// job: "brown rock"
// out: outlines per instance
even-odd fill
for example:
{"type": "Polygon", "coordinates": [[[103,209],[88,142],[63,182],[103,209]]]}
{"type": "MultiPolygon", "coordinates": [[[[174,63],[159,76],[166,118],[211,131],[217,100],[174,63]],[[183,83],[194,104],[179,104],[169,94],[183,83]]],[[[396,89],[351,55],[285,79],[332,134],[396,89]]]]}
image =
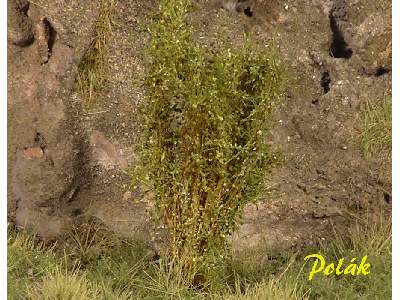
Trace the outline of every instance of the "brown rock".
{"type": "Polygon", "coordinates": [[[30,147],[32,148],[28,148],[23,151],[24,158],[30,160],[35,159],[42,158],[44,154],[42,149],[39,147],[30,147]]]}
{"type": "Polygon", "coordinates": [[[128,162],[126,158],[122,156],[121,151],[118,151],[116,146],[112,142],[107,139],[103,133],[95,130],[90,136],[90,146],[92,147],[93,155],[96,161],[106,169],[113,169],[115,168],[124,169],[128,166],[128,162]]]}
{"type": "Polygon", "coordinates": [[[46,18],[42,17],[39,22],[36,26],[37,44],[37,48],[39,57],[41,64],[44,64],[48,62],[50,54],[49,44],[51,27],[50,23],[46,18]]]}
{"type": "Polygon", "coordinates": [[[8,13],[7,22],[8,36],[11,40],[13,44],[23,47],[29,45],[33,42],[34,38],[32,27],[32,23],[26,14],[29,4],[27,1],[16,1],[8,0],[7,5],[7,15],[8,13]]]}
{"type": "Polygon", "coordinates": [[[123,198],[124,201],[128,201],[132,200],[132,193],[129,191],[128,191],[124,193],[123,198]]]}
{"type": "Polygon", "coordinates": [[[89,181],[87,162],[87,140],[76,114],[80,111],[80,103],[72,97],[75,87],[75,80],[79,63],[92,38],[99,5],[96,1],[51,1],[39,0],[29,3],[24,0],[8,0],[8,46],[7,50],[8,68],[7,86],[8,90],[8,173],[8,218],[18,226],[28,228],[36,232],[43,238],[53,238],[67,229],[73,216],[74,198],[82,185],[89,181]],[[28,46],[33,43],[33,33],[36,39],[34,45],[24,48],[14,47],[13,44],[28,46]],[[58,39],[49,39],[56,32],[58,39]]]}

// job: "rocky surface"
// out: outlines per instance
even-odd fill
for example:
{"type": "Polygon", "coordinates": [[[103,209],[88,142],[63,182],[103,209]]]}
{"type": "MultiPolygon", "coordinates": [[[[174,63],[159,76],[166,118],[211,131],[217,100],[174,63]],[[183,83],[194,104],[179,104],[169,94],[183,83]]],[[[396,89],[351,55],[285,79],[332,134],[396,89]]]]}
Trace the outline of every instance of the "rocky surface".
{"type": "MultiPolygon", "coordinates": [[[[277,46],[288,75],[288,82],[282,106],[271,121],[274,127],[267,141],[284,153],[287,161],[266,178],[266,192],[263,201],[246,207],[242,225],[232,240],[236,248],[245,248],[265,239],[271,246],[289,247],[316,243],[331,236],[332,229],[347,230],[360,210],[383,207],[391,209],[387,201],[391,189],[390,162],[364,158],[357,144],[357,116],[361,105],[367,101],[381,101],[383,96],[391,94],[391,1],[342,1],[262,0],[246,1],[251,14],[224,9],[214,1],[198,0],[197,9],[187,18],[196,28],[195,38],[201,43],[216,49],[226,42],[235,47],[243,43],[243,32],[250,32],[260,49],[277,46]]],[[[99,1],[42,1],[31,3],[25,14],[13,9],[9,10],[8,79],[9,149],[9,219],[21,226],[30,225],[43,236],[55,237],[79,216],[94,216],[102,220],[110,229],[128,235],[137,233],[150,234],[151,224],[148,213],[150,193],[127,192],[125,186],[129,180],[126,170],[135,163],[134,145],[140,126],[137,122],[137,106],[144,99],[145,89],[139,81],[146,69],[145,47],[150,37],[144,29],[151,13],[157,6],[151,1],[117,1],[113,16],[113,27],[106,56],[109,73],[107,86],[90,108],[85,108],[74,83],[78,65],[93,36],[94,23],[99,11],[99,1]],[[21,47],[18,42],[25,34],[20,23],[31,24],[33,40],[21,47]],[[11,21],[19,15],[24,21],[11,21]],[[43,28],[44,20],[52,27],[43,28]]]]}
{"type": "Polygon", "coordinates": [[[23,14],[17,9],[8,9],[9,24],[8,63],[8,131],[9,135],[8,146],[8,172],[9,176],[8,199],[9,218],[21,226],[31,227],[44,237],[53,237],[61,233],[70,222],[70,214],[65,210],[68,202],[72,201],[79,188],[87,179],[85,167],[85,133],[79,122],[74,119],[74,113],[79,110],[79,103],[73,101],[71,95],[74,88],[77,65],[87,47],[92,34],[93,23],[96,19],[97,3],[91,3],[76,5],[69,1],[38,1],[34,4],[23,1],[17,1],[9,7],[24,7],[23,14]],[[50,44],[49,37],[43,37],[43,31],[33,31],[34,26],[22,27],[21,23],[42,27],[45,19],[56,35],[50,44]],[[16,41],[31,39],[31,34],[33,39],[30,45],[16,41]],[[79,19],[79,24],[69,25],[73,17],[79,19]]]}

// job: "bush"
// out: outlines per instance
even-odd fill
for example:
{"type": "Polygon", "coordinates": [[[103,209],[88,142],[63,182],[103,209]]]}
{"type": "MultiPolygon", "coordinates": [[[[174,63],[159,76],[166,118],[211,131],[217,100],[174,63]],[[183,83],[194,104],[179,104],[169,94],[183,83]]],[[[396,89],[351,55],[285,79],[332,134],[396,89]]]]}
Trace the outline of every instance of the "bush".
{"type": "Polygon", "coordinates": [[[169,1],[163,0],[149,30],[152,36],[149,71],[145,80],[148,88],[148,98],[142,109],[144,120],[144,132],[140,150],[141,156],[141,167],[134,172],[135,179],[144,180],[155,193],[155,206],[169,236],[169,255],[184,260],[189,267],[195,262],[214,257],[216,252],[224,247],[227,235],[233,232],[244,205],[257,199],[262,178],[277,158],[265,142],[268,126],[266,120],[278,102],[281,85],[281,73],[278,61],[273,53],[255,51],[248,38],[243,48],[236,50],[227,48],[219,52],[214,52],[201,46],[192,40],[193,31],[184,18],[190,7],[190,0],[169,1]]]}

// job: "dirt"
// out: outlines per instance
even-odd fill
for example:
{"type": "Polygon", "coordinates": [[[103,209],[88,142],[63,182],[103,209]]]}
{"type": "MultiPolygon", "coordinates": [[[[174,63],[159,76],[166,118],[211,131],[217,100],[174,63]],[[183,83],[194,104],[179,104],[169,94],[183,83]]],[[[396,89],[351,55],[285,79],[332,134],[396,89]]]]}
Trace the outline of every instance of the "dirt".
{"type": "Polygon", "coordinates": [[[23,17],[16,9],[8,9],[9,31],[8,58],[8,128],[8,217],[10,221],[15,222],[20,226],[32,227],[42,236],[51,237],[59,234],[73,222],[71,216],[66,210],[67,205],[79,188],[87,178],[85,132],[80,123],[75,121],[74,114],[80,110],[80,103],[71,99],[71,93],[74,88],[77,66],[88,44],[83,42],[91,37],[90,25],[96,19],[97,4],[78,5],[60,1],[55,5],[48,6],[44,1],[25,6],[23,17]],[[27,28],[19,28],[18,24],[28,22],[32,25],[29,29],[34,38],[30,44],[15,44],[14,30],[25,36],[27,28]],[[43,32],[34,30],[35,26],[40,26],[44,19],[49,22],[57,36],[53,42],[42,36],[43,32]],[[43,45],[47,56],[47,61],[43,62],[43,45]],[[85,18],[80,18],[80,13],[87,11],[85,18]],[[24,18],[23,22],[17,18],[24,18]]]}
{"type": "MultiPolygon", "coordinates": [[[[239,229],[233,238],[233,246],[239,250],[265,240],[272,247],[293,247],[317,243],[332,238],[332,230],[345,231],[367,211],[390,210],[391,186],[391,165],[389,160],[366,158],[361,152],[357,140],[357,118],[361,106],[367,101],[377,102],[391,93],[391,1],[277,1],[250,1],[247,10],[227,10],[211,1],[201,0],[187,19],[196,29],[195,40],[216,49],[227,43],[234,47],[243,44],[243,32],[252,33],[253,42],[261,49],[277,47],[288,76],[281,106],[271,121],[273,128],[267,141],[285,155],[285,162],[266,177],[265,197],[258,203],[247,206],[239,229]]],[[[127,192],[125,188],[128,182],[127,167],[135,164],[134,144],[140,129],[137,119],[138,104],[145,99],[145,88],[139,83],[146,70],[145,48],[149,39],[148,33],[143,29],[157,5],[152,1],[118,1],[114,13],[114,25],[106,57],[109,73],[108,85],[90,108],[86,108],[74,84],[77,66],[90,43],[99,5],[93,1],[42,1],[32,2],[27,14],[34,27],[45,17],[57,34],[47,62],[43,63],[37,51],[37,36],[30,45],[21,47],[8,41],[9,168],[9,219],[21,226],[30,226],[46,237],[58,236],[73,222],[82,217],[96,216],[112,230],[128,235],[139,233],[150,236],[152,227],[149,214],[151,193],[141,198],[139,191],[127,192]]]]}

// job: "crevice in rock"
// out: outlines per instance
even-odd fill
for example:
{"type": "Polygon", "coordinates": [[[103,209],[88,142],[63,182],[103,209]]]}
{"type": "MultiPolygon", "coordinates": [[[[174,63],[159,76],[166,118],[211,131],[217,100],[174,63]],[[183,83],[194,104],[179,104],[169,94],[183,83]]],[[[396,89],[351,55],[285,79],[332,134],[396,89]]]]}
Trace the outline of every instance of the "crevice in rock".
{"type": "Polygon", "coordinates": [[[74,172],[74,177],[71,184],[65,191],[61,197],[62,202],[66,204],[74,201],[83,187],[91,184],[91,177],[89,165],[89,153],[88,146],[85,139],[81,140],[75,140],[76,146],[76,154],[73,167],[74,172]]]}
{"type": "Polygon", "coordinates": [[[42,65],[47,63],[51,56],[54,44],[57,36],[57,32],[56,31],[51,24],[49,20],[45,17],[43,17],[37,27],[38,52],[40,59],[42,65]]]}
{"type": "Polygon", "coordinates": [[[57,35],[57,33],[53,26],[51,25],[50,21],[46,18],[45,17],[43,21],[48,31],[48,48],[50,55],[51,55],[55,42],[57,35]]]}
{"type": "Polygon", "coordinates": [[[16,1],[16,6],[19,11],[25,14],[27,14],[29,9],[30,3],[29,1],[16,1]]]}
{"type": "Polygon", "coordinates": [[[330,27],[333,35],[333,39],[330,48],[329,53],[331,57],[338,58],[342,58],[349,59],[352,57],[353,51],[346,42],[344,38],[343,34],[338,25],[336,18],[331,13],[329,17],[330,23],[330,27]]]}
{"type": "Polygon", "coordinates": [[[248,17],[252,17],[253,15],[253,11],[252,11],[250,6],[249,6],[243,10],[244,14],[248,17]]]}
{"type": "Polygon", "coordinates": [[[34,138],[34,143],[42,149],[43,153],[44,153],[47,147],[47,145],[44,137],[40,132],[36,132],[36,134],[34,138]]]}
{"type": "Polygon", "coordinates": [[[392,200],[392,198],[390,194],[386,192],[384,192],[384,202],[388,204],[391,204],[392,200]]]}
{"type": "Polygon", "coordinates": [[[253,10],[252,12],[251,4],[249,0],[223,0],[218,2],[221,6],[221,7],[228,11],[232,12],[243,13],[248,17],[252,17],[253,15],[253,10]]]}
{"type": "Polygon", "coordinates": [[[237,12],[243,12],[247,17],[251,17],[253,16],[253,12],[251,6],[251,2],[248,0],[239,0],[236,5],[236,8],[237,12]]]}
{"type": "Polygon", "coordinates": [[[330,91],[330,87],[331,79],[329,71],[325,70],[322,74],[321,80],[320,83],[321,86],[323,90],[324,95],[330,91]]]}
{"type": "Polygon", "coordinates": [[[379,77],[386,74],[391,72],[391,70],[387,68],[383,67],[378,67],[376,70],[374,75],[377,77],[379,77]]]}
{"type": "Polygon", "coordinates": [[[78,209],[74,209],[72,212],[72,215],[75,217],[77,217],[83,214],[83,212],[80,208],[76,208],[78,209]]]}
{"type": "Polygon", "coordinates": [[[78,184],[74,182],[71,187],[66,191],[65,191],[61,197],[62,200],[63,198],[65,202],[68,203],[73,201],[75,196],[79,191],[80,187],[81,186],[77,185],[78,184]]]}

